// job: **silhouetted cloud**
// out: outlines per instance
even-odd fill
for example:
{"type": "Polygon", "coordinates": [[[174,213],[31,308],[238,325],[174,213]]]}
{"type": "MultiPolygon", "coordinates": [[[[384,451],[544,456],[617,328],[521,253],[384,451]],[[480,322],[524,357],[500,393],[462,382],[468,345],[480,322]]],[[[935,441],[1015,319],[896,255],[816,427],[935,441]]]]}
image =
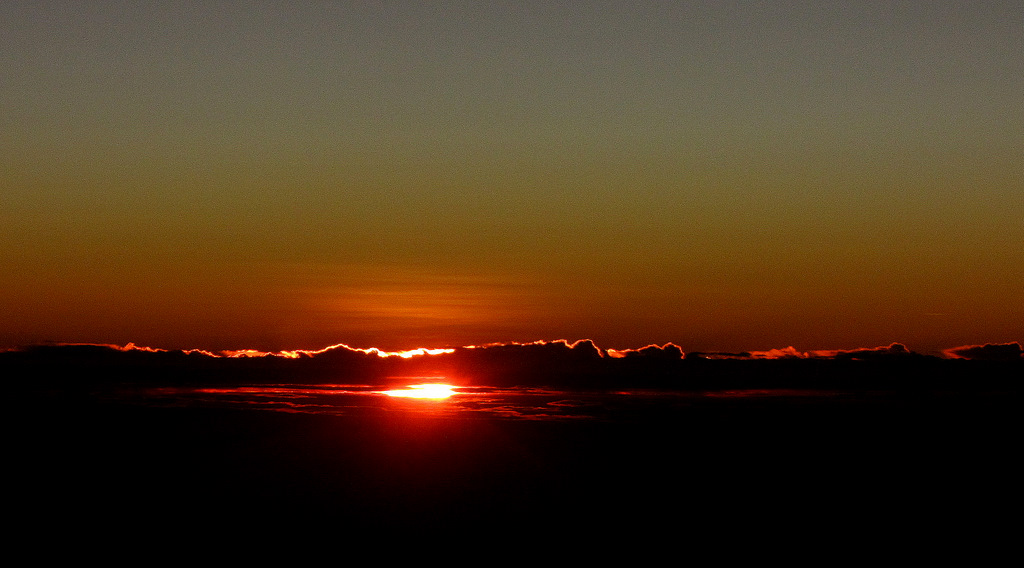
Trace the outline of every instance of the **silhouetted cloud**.
{"type": "Polygon", "coordinates": [[[620,350],[614,349],[606,349],[608,356],[616,358],[637,357],[652,357],[672,359],[680,359],[684,357],[684,351],[678,346],[671,343],[667,343],[662,346],[653,344],[637,349],[624,349],[620,350]]]}
{"type": "Polygon", "coordinates": [[[651,345],[636,349],[602,349],[588,339],[503,343],[439,349],[422,348],[389,352],[374,348],[354,348],[341,343],[317,350],[266,352],[255,350],[208,351],[199,349],[168,350],[128,345],[80,344],[47,344],[0,352],[0,367],[6,374],[23,380],[71,387],[102,384],[178,385],[255,384],[345,384],[390,385],[430,376],[458,386],[522,387],[527,386],[585,389],[654,388],[706,390],[733,388],[885,388],[887,384],[927,385],[960,381],[967,371],[951,359],[996,362],[1003,366],[984,369],[1001,377],[1012,375],[1024,360],[1020,343],[963,346],[945,350],[946,358],[919,355],[900,343],[869,348],[803,351],[792,347],[736,353],[685,353],[677,344],[651,345]]]}
{"type": "Polygon", "coordinates": [[[1024,359],[1024,352],[1020,343],[1015,342],[1010,343],[975,345],[968,345],[956,347],[944,350],[943,352],[947,357],[961,359],[984,360],[1010,361],[1024,359]]]}
{"type": "Polygon", "coordinates": [[[893,343],[887,346],[882,346],[870,348],[862,348],[850,350],[818,351],[811,352],[815,356],[842,359],[873,359],[889,357],[899,357],[916,355],[901,343],[893,343]]]}
{"type": "Polygon", "coordinates": [[[893,343],[886,346],[845,350],[819,350],[801,351],[792,346],[761,351],[754,351],[734,353],[726,352],[690,352],[687,357],[709,359],[769,360],[790,359],[873,359],[884,357],[918,355],[900,343],[893,343]]]}

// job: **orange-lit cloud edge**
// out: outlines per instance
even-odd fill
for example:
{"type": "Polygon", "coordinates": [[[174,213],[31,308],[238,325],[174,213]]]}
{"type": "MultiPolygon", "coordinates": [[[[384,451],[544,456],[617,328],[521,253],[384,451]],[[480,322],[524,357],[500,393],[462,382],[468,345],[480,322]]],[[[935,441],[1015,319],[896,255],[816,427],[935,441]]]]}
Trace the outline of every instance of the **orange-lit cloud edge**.
{"type": "MultiPolygon", "coordinates": [[[[572,350],[584,349],[604,358],[620,359],[633,357],[658,356],[674,359],[695,358],[716,360],[727,359],[753,360],[802,359],[861,359],[882,356],[904,356],[919,355],[900,343],[865,348],[801,351],[792,346],[761,351],[729,352],[684,352],[682,348],[671,342],[662,345],[652,344],[639,348],[615,349],[598,347],[592,339],[571,340],[559,339],[524,342],[497,342],[478,345],[468,345],[455,348],[418,348],[401,351],[387,351],[377,348],[358,348],[341,343],[315,350],[299,349],[273,352],[248,349],[214,351],[202,349],[168,349],[140,346],[132,342],[123,345],[96,343],[50,343],[56,346],[85,346],[104,347],[119,351],[166,352],[178,351],[187,354],[199,354],[215,358],[254,358],[271,357],[293,359],[311,357],[337,350],[385,358],[399,357],[403,359],[450,354],[460,350],[540,346],[554,346],[572,350]]],[[[1024,348],[1019,341],[964,345],[943,349],[939,356],[948,359],[996,359],[1005,360],[1024,359],[1024,348]]],[[[1,351],[18,351],[25,347],[15,347],[1,351]]]]}

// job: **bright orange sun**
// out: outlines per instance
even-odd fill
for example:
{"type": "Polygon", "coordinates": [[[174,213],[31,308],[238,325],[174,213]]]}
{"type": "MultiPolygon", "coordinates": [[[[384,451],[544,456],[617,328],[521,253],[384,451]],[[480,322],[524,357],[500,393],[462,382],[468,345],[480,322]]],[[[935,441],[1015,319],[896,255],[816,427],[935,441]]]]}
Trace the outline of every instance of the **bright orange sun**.
{"type": "Polygon", "coordinates": [[[426,399],[445,399],[455,394],[452,385],[442,384],[420,384],[416,385],[408,385],[408,388],[383,391],[383,393],[389,396],[396,397],[426,399]]]}

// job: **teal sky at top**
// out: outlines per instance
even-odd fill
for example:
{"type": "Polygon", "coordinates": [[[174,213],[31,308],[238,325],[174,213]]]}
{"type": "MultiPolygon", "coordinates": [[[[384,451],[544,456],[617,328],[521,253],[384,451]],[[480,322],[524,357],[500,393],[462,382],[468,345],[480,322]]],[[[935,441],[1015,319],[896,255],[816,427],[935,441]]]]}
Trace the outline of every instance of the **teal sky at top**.
{"type": "MultiPolygon", "coordinates": [[[[244,331],[225,331],[238,319],[291,329],[282,315],[272,324],[229,304],[258,303],[281,311],[298,310],[308,296],[370,289],[394,272],[419,291],[444,284],[447,273],[459,282],[523,283],[511,296],[536,304],[551,321],[536,321],[538,333],[607,338],[607,342],[690,341],[695,347],[766,348],[765,341],[804,342],[803,348],[841,347],[835,341],[977,341],[1022,339],[1020,298],[1024,277],[1024,2],[560,2],[9,2],[0,7],[0,263],[8,267],[0,302],[9,312],[2,343],[54,338],[171,341],[151,328],[226,329],[179,341],[244,343],[244,331]],[[196,308],[175,314],[172,306],[191,302],[196,308]],[[124,324],[98,323],[109,313],[124,324]]],[[[260,337],[267,344],[302,340],[293,330],[260,337]]],[[[493,328],[521,340],[528,330],[493,328]]],[[[345,336],[342,326],[323,331],[345,336]]]]}

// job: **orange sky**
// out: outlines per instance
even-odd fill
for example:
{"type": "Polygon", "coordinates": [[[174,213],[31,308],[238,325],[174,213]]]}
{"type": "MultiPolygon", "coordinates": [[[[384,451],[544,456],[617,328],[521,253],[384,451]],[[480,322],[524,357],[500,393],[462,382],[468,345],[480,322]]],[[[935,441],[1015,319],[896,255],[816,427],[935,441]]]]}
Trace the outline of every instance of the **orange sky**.
{"type": "Polygon", "coordinates": [[[828,349],[903,343],[921,352],[958,345],[1024,340],[1024,62],[1020,7],[1012,2],[885,5],[861,2],[724,9],[720,2],[599,6],[527,1],[514,6],[318,3],[271,6],[37,2],[0,6],[0,102],[5,110],[0,136],[0,345],[71,341],[224,349],[316,348],[338,343],[394,349],[503,341],[586,337],[613,349],[673,341],[687,350],[828,349]]]}

